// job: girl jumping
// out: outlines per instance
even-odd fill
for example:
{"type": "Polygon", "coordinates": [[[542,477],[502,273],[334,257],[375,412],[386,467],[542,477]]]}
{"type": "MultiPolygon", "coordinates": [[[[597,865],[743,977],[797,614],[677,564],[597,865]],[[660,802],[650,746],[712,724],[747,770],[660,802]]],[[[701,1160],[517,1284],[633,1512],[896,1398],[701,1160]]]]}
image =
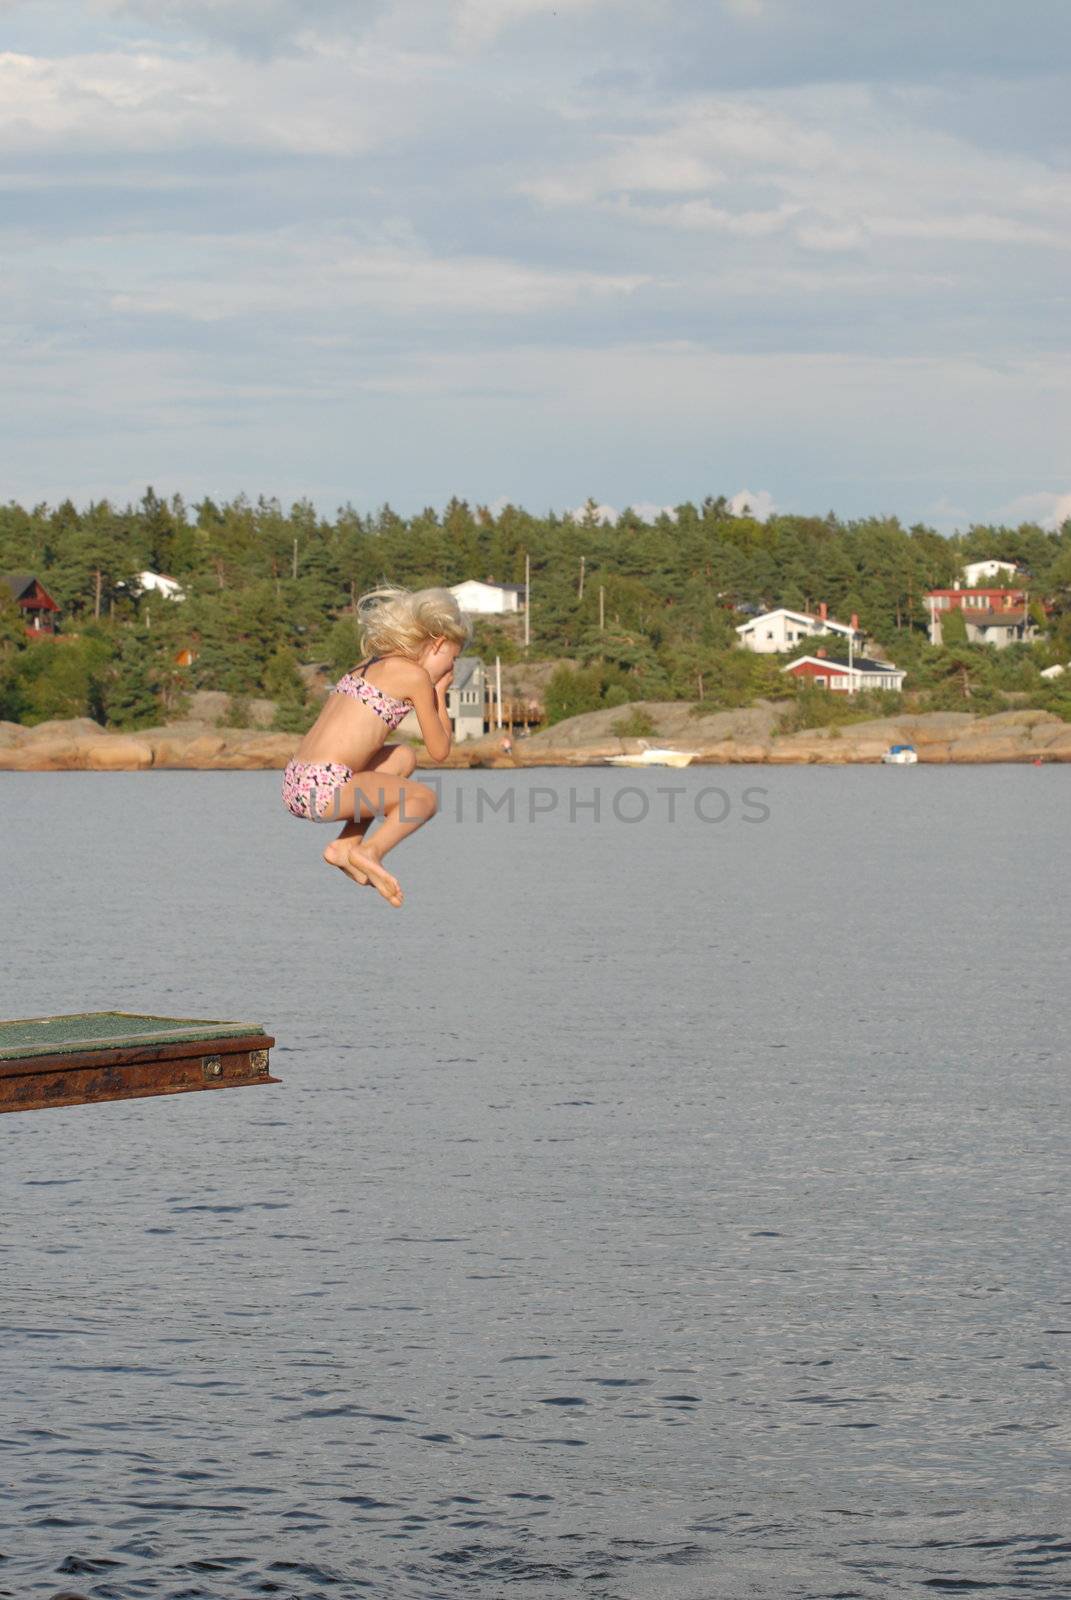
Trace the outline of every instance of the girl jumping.
{"type": "Polygon", "coordinates": [[[392,906],[401,906],[403,897],[398,881],[381,865],[386,853],[435,814],[438,798],[430,786],[410,780],[417,762],[411,747],[385,742],[410,710],[415,710],[428,756],[437,763],[447,759],[453,740],[445,702],[457,656],[469,636],[469,624],[449,589],[434,588],[411,592],[401,588],[383,588],[365,595],[358,603],[361,643],[366,659],[339,680],[284,772],[283,801],[295,816],[314,821],[346,820],[340,835],[324,849],[323,859],[359,884],[372,884],[392,906]],[[369,839],[364,835],[376,815],[383,818],[369,839]]]}

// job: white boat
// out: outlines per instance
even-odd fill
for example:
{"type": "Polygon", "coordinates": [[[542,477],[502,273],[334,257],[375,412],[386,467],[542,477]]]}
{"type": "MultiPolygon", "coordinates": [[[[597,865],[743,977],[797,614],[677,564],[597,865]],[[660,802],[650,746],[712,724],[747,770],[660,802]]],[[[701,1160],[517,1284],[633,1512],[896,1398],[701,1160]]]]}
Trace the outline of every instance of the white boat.
{"type": "Polygon", "coordinates": [[[908,744],[897,744],[890,747],[882,756],[883,763],[905,765],[918,763],[918,756],[914,747],[908,744]]]}
{"type": "Polygon", "coordinates": [[[631,768],[640,768],[656,766],[679,768],[687,767],[699,752],[647,747],[646,746],[639,751],[607,758],[609,763],[616,766],[631,768]]]}

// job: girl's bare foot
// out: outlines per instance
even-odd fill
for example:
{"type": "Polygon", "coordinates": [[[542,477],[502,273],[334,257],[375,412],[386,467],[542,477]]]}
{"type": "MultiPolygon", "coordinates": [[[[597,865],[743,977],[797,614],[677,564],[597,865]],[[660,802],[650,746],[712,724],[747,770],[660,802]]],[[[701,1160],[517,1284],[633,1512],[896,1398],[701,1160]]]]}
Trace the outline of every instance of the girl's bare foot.
{"type": "Polygon", "coordinates": [[[338,868],[360,885],[367,886],[370,880],[367,873],[351,865],[349,858],[350,840],[338,839],[329,844],[323,852],[323,859],[329,864],[338,868]]]}
{"type": "Polygon", "coordinates": [[[349,864],[354,873],[363,873],[371,884],[393,906],[400,907],[404,901],[399,882],[382,865],[377,856],[370,851],[351,844],[349,848],[349,864]]]}

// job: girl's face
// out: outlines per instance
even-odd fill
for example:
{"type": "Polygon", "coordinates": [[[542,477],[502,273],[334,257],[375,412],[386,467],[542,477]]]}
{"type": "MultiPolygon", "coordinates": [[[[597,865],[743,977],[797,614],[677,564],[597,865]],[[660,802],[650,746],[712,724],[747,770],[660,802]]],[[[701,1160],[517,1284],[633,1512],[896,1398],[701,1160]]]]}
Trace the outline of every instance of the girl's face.
{"type": "Polygon", "coordinates": [[[437,683],[442,678],[452,669],[460,652],[460,645],[441,636],[428,641],[421,651],[418,658],[427,671],[433,683],[437,683]]]}

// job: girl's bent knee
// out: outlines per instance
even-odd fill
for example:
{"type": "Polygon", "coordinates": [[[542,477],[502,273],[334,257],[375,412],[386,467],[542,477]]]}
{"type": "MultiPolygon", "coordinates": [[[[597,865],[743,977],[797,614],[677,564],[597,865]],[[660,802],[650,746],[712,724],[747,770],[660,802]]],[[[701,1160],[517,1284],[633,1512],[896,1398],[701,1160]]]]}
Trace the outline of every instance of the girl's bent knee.
{"type": "Polygon", "coordinates": [[[404,801],[405,810],[413,819],[429,820],[438,811],[438,795],[430,786],[420,783],[406,785],[404,801]]]}

